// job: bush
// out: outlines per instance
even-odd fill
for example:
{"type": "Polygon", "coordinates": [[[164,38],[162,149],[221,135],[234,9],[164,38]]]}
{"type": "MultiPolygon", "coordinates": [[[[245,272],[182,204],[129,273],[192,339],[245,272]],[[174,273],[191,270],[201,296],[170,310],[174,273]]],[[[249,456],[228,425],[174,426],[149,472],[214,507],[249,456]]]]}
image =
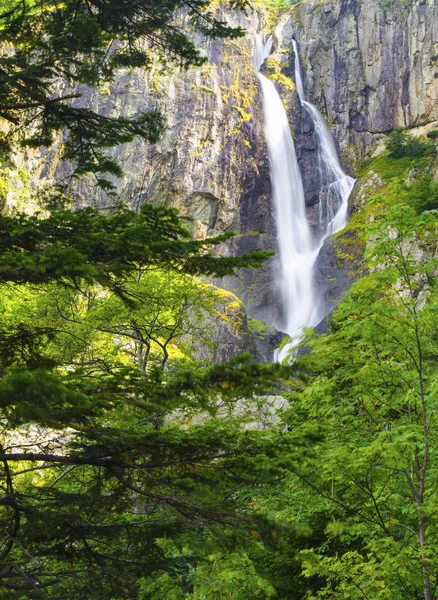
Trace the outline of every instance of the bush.
{"type": "Polygon", "coordinates": [[[434,145],[424,142],[412,137],[407,131],[401,128],[395,128],[390,134],[386,142],[386,147],[389,152],[389,156],[393,158],[398,158],[409,157],[413,158],[422,157],[434,151],[434,145]]]}
{"type": "Polygon", "coordinates": [[[408,189],[408,196],[410,204],[415,207],[417,214],[427,210],[438,209],[438,183],[434,182],[430,176],[424,176],[413,183],[408,189]]]}
{"type": "Polygon", "coordinates": [[[433,140],[438,139],[438,129],[437,129],[430,131],[427,135],[427,137],[433,140]]]}

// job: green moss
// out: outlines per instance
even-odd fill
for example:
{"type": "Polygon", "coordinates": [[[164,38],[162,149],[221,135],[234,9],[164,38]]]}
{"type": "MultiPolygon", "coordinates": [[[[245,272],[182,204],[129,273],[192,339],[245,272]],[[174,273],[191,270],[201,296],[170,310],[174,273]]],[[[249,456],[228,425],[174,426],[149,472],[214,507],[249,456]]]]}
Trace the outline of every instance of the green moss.
{"type": "Polygon", "coordinates": [[[411,186],[408,187],[407,192],[411,204],[415,209],[418,214],[426,210],[434,210],[438,209],[438,183],[433,181],[431,174],[426,174],[412,182],[411,186]]]}
{"type": "Polygon", "coordinates": [[[269,326],[257,319],[253,317],[248,316],[248,327],[250,331],[259,337],[263,338],[269,333],[275,332],[275,329],[269,326]]]}
{"type": "Polygon", "coordinates": [[[353,214],[351,219],[346,228],[341,234],[353,232],[360,238],[366,237],[366,232],[373,215],[390,206],[396,205],[402,201],[412,205],[418,213],[438,207],[438,185],[433,182],[433,174],[437,165],[436,155],[427,155],[418,157],[404,156],[397,158],[390,156],[390,151],[386,150],[377,156],[369,158],[363,161],[356,174],[357,178],[363,178],[372,171],[381,177],[384,183],[373,195],[371,191],[369,198],[362,209],[353,214]]]}
{"type": "Polygon", "coordinates": [[[357,177],[361,178],[371,171],[378,173],[383,179],[388,180],[396,178],[405,178],[411,169],[415,168],[422,169],[427,167],[430,163],[430,157],[415,158],[409,157],[395,158],[390,156],[387,150],[375,157],[366,159],[362,163],[357,172],[357,177]]]}
{"type": "Polygon", "coordinates": [[[292,79],[285,75],[282,71],[287,66],[286,62],[282,61],[276,56],[270,56],[267,61],[267,66],[269,70],[269,77],[272,81],[276,82],[283,87],[284,90],[290,92],[295,92],[295,85],[292,79]]]}
{"type": "Polygon", "coordinates": [[[366,245],[360,234],[360,227],[357,227],[358,223],[353,221],[353,224],[336,234],[335,241],[336,254],[339,262],[334,266],[341,268],[349,275],[360,276],[366,268],[364,261],[364,254],[366,245]]]}
{"type": "Polygon", "coordinates": [[[268,31],[272,31],[279,21],[282,15],[286,13],[288,14],[305,0],[252,0],[252,4],[255,6],[262,6],[267,16],[267,27],[268,31]]]}
{"type": "Polygon", "coordinates": [[[240,106],[234,105],[233,107],[239,114],[241,118],[237,127],[227,134],[229,135],[229,136],[240,132],[240,129],[243,123],[247,122],[252,119],[252,113],[248,112],[247,112],[240,106]]]}
{"type": "Polygon", "coordinates": [[[204,85],[200,85],[199,88],[201,90],[205,92],[211,93],[214,94],[216,93],[215,90],[209,87],[204,85]]]}
{"type": "Polygon", "coordinates": [[[234,118],[230,119],[229,128],[227,135],[228,138],[241,133],[242,126],[252,118],[255,107],[255,100],[258,90],[252,63],[252,56],[249,50],[249,46],[243,41],[233,40],[229,40],[224,43],[226,48],[232,47],[232,52],[225,52],[223,58],[222,63],[232,74],[232,82],[230,86],[221,85],[222,99],[223,103],[228,105],[239,114],[240,118],[237,124],[234,118]],[[240,54],[242,61],[237,60],[240,54]]]}
{"type": "Polygon", "coordinates": [[[11,195],[13,204],[18,211],[25,211],[29,208],[31,204],[35,205],[33,208],[36,208],[36,201],[32,189],[29,172],[24,168],[15,169],[3,168],[0,171],[0,211],[4,210],[9,194],[11,195]]]}
{"type": "Polygon", "coordinates": [[[212,140],[208,139],[201,139],[199,143],[195,151],[195,152],[190,155],[190,158],[196,158],[202,155],[204,149],[212,143],[212,140]]]}

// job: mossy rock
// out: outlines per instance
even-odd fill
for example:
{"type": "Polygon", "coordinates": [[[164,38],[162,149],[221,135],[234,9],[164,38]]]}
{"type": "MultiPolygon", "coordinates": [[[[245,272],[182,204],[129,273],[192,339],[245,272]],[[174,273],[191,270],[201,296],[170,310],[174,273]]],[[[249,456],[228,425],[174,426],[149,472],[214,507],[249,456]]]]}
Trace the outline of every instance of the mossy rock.
{"type": "Polygon", "coordinates": [[[267,325],[261,321],[253,317],[248,316],[248,327],[251,332],[255,335],[262,339],[263,339],[270,333],[275,333],[276,329],[267,325]]]}

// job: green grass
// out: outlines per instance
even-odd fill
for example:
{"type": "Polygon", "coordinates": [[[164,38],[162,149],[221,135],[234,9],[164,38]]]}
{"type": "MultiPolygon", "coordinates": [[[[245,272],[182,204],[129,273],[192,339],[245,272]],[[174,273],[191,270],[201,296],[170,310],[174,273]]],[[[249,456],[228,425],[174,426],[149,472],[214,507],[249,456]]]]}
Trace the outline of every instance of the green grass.
{"type": "Polygon", "coordinates": [[[376,157],[365,159],[360,166],[357,172],[357,177],[362,178],[371,171],[378,173],[384,180],[388,180],[396,178],[404,178],[408,176],[409,171],[415,168],[420,170],[426,168],[430,165],[432,158],[429,156],[418,158],[407,157],[397,158],[390,157],[388,151],[384,151],[376,157]]]}

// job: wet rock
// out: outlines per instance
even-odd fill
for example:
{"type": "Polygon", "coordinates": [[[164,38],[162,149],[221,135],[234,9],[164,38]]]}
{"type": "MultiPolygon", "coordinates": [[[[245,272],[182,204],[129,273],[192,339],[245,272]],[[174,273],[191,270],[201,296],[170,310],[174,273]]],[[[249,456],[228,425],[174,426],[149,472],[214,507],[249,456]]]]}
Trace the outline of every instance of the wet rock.
{"type": "Polygon", "coordinates": [[[253,333],[257,352],[256,359],[261,362],[270,363],[274,361],[274,356],[275,352],[280,345],[283,339],[286,334],[280,331],[273,331],[267,328],[264,332],[253,333]]]}
{"type": "MultiPolygon", "coordinates": [[[[350,230],[332,237],[326,241],[318,256],[314,267],[315,283],[319,291],[323,311],[329,315],[339,302],[343,295],[357,278],[365,274],[365,269],[363,263],[363,254],[365,247],[355,231],[350,230]]],[[[317,327],[324,332],[325,324],[323,320],[317,327]]]]}

